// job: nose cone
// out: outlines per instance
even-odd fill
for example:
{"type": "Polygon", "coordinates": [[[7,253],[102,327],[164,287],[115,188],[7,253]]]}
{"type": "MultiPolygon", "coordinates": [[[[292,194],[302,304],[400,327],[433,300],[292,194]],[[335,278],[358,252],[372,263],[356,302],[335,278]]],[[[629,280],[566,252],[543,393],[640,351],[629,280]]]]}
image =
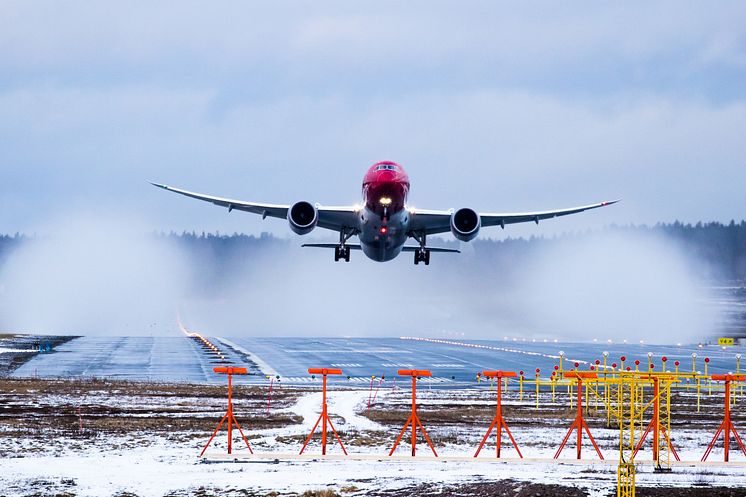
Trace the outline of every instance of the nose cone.
{"type": "Polygon", "coordinates": [[[381,161],[372,165],[368,170],[364,178],[363,184],[379,182],[394,182],[403,183],[409,186],[408,176],[402,166],[392,161],[381,161]]]}
{"type": "Polygon", "coordinates": [[[391,161],[382,161],[371,166],[365,176],[363,184],[363,195],[367,207],[375,212],[386,212],[391,213],[403,209],[409,189],[409,182],[407,174],[399,164],[391,161]]]}

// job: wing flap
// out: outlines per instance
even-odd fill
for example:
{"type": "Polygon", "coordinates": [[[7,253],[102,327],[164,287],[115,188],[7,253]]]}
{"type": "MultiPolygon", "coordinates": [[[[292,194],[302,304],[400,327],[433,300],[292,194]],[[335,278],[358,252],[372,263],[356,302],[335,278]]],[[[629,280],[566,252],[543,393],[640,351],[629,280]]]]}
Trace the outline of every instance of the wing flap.
{"type": "Polygon", "coordinates": [[[193,192],[156,183],[151,183],[153,186],[185,196],[212,203],[212,204],[228,208],[229,212],[233,210],[239,210],[258,214],[264,217],[286,218],[289,205],[284,205],[257,203],[219,197],[193,192]]]}
{"type": "MultiPolygon", "coordinates": [[[[286,219],[290,206],[274,204],[250,202],[214,196],[190,191],[161,184],[151,182],[152,185],[168,191],[228,208],[229,212],[233,210],[239,210],[260,215],[264,218],[270,217],[286,219]]],[[[319,218],[318,223],[319,227],[339,232],[343,228],[356,228],[358,209],[352,206],[317,206],[319,218]]]]}
{"type": "Polygon", "coordinates": [[[480,213],[482,226],[495,226],[499,225],[503,227],[507,224],[513,224],[527,222],[533,222],[537,223],[542,220],[578,213],[615,204],[621,200],[615,200],[613,201],[606,201],[588,205],[570,208],[522,213],[480,213]]]}
{"type": "MultiPolygon", "coordinates": [[[[621,200],[614,200],[576,207],[561,209],[519,213],[480,213],[481,227],[502,226],[526,222],[533,222],[537,223],[542,220],[578,213],[615,204],[621,200]]],[[[410,212],[411,217],[410,230],[415,233],[420,232],[431,234],[444,233],[450,231],[450,221],[453,211],[418,210],[413,208],[410,212]]]]}
{"type": "Polygon", "coordinates": [[[317,226],[339,232],[343,228],[356,229],[358,225],[358,215],[359,211],[357,207],[339,206],[317,206],[319,218],[317,226]]]}

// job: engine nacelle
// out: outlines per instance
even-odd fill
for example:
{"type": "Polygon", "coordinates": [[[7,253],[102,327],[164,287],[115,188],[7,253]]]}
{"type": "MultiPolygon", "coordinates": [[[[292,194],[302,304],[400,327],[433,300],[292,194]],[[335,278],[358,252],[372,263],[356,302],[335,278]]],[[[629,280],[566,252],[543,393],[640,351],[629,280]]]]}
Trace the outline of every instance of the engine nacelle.
{"type": "Polygon", "coordinates": [[[293,204],[288,210],[287,218],[291,229],[295,234],[304,235],[310,233],[315,227],[318,221],[318,212],[316,207],[307,201],[300,201],[293,204]]]}
{"type": "Polygon", "coordinates": [[[477,212],[468,208],[461,208],[452,213],[450,221],[450,229],[455,238],[463,242],[467,242],[473,239],[477,236],[481,226],[481,218],[477,212]]]}

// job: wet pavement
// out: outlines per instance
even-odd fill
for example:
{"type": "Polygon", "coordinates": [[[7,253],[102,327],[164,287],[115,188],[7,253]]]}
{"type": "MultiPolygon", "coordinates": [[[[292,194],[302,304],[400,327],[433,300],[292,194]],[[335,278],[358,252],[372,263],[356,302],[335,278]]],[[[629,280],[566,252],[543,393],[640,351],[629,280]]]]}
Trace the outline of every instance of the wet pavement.
{"type": "Polygon", "coordinates": [[[308,367],[332,367],[342,369],[343,375],[329,380],[358,386],[370,384],[372,377],[394,379],[398,369],[432,369],[433,378],[421,380],[434,386],[461,386],[474,383],[477,372],[487,369],[518,371],[523,370],[528,378],[534,378],[536,367],[544,379],[559,365],[560,350],[563,354],[563,369],[573,368],[577,361],[580,369],[587,370],[598,360],[603,365],[603,352],[608,351],[607,365],[620,364],[622,355],[626,357],[625,367],[635,368],[634,360],[640,360],[640,370],[647,369],[649,352],[656,372],[662,370],[662,357],[667,356],[666,369],[674,370],[674,361],[680,361],[679,370],[688,372],[692,370],[692,353],[697,354],[695,369],[704,373],[704,358],[709,357],[708,373],[736,372],[736,354],[746,352],[743,346],[724,348],[713,345],[668,345],[550,342],[513,339],[472,341],[460,339],[394,338],[287,338],[221,337],[209,338],[219,348],[219,355],[200,345],[199,341],[185,336],[161,337],[104,337],[84,336],[56,347],[51,352],[38,354],[13,372],[12,376],[67,377],[106,377],[123,379],[177,382],[221,383],[225,380],[212,371],[212,367],[228,364],[247,366],[253,374],[240,381],[265,384],[269,377],[286,384],[304,384],[316,381],[306,372],[308,367]]]}

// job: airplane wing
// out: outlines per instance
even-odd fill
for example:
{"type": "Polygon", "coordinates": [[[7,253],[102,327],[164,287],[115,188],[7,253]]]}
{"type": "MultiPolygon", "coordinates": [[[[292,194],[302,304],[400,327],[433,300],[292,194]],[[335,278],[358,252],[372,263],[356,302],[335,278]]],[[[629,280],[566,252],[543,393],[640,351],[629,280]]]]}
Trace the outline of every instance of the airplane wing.
{"type": "MultiPolygon", "coordinates": [[[[261,215],[263,218],[270,217],[286,219],[289,205],[268,204],[244,201],[219,197],[193,192],[156,183],[150,183],[154,186],[182,195],[211,203],[220,206],[228,208],[229,212],[233,210],[238,210],[261,215]]],[[[317,206],[319,219],[317,226],[339,232],[342,228],[355,226],[357,211],[355,207],[337,206],[328,207],[317,206]]]]}
{"type": "MultiPolygon", "coordinates": [[[[481,227],[498,226],[503,227],[508,224],[513,224],[527,222],[534,222],[538,224],[539,221],[556,217],[573,214],[610,205],[620,201],[614,200],[589,205],[563,209],[518,213],[480,213],[481,227]]],[[[423,232],[427,234],[436,234],[450,231],[450,221],[453,211],[440,211],[412,209],[411,214],[410,229],[415,232],[423,232]]]]}

